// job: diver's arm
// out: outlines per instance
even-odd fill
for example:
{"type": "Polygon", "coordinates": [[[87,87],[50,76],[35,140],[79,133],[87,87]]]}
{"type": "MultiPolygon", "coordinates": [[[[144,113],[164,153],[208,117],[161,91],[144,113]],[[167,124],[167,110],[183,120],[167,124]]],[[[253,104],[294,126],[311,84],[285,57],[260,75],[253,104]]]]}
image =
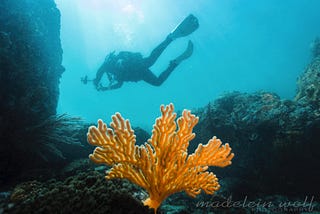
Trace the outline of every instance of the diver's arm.
{"type": "Polygon", "coordinates": [[[96,77],[93,81],[93,82],[96,88],[97,87],[98,87],[99,82],[100,82],[103,75],[106,71],[105,67],[105,63],[103,63],[98,70],[96,74],[96,77]]]}
{"type": "Polygon", "coordinates": [[[123,83],[123,81],[120,81],[116,83],[108,86],[107,87],[101,86],[97,89],[100,91],[100,90],[103,91],[116,89],[121,87],[123,83]]]}

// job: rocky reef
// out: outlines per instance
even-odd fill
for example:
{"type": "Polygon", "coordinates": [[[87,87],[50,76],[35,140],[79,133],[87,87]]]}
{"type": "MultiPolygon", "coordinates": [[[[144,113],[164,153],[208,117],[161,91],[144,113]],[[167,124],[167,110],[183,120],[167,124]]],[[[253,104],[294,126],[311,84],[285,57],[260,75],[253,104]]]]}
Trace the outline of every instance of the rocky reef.
{"type": "Polygon", "coordinates": [[[145,197],[139,189],[128,181],[114,180],[106,181],[99,171],[93,171],[84,171],[72,176],[66,178],[62,180],[56,179],[51,179],[44,183],[39,182],[35,180],[19,184],[13,191],[7,199],[10,203],[5,206],[2,211],[8,213],[93,213],[118,213],[122,214],[129,213],[152,213],[148,208],[143,206],[140,201],[141,197],[145,197]]]}
{"type": "Polygon", "coordinates": [[[318,37],[317,37],[312,44],[311,49],[313,58],[315,58],[320,57],[320,38],[318,37]]]}
{"type": "MultiPolygon", "coordinates": [[[[20,125],[34,124],[36,120],[44,120],[55,113],[59,94],[59,80],[65,68],[61,65],[62,59],[62,50],[60,42],[60,13],[52,0],[38,1],[31,1],[5,0],[1,2],[1,13],[0,17],[1,23],[0,29],[1,79],[1,85],[3,93],[2,102],[2,112],[6,112],[7,117],[14,116],[20,119],[20,125]]],[[[4,118],[3,121],[11,121],[4,118]]]]}
{"type": "Polygon", "coordinates": [[[215,134],[225,141],[231,144],[236,155],[234,159],[233,164],[224,176],[229,177],[237,177],[236,182],[230,187],[230,191],[236,195],[254,195],[275,193],[288,195],[315,194],[320,191],[320,188],[313,186],[320,178],[320,174],[316,169],[320,162],[320,146],[319,142],[320,120],[318,109],[289,100],[282,100],[275,94],[267,92],[259,92],[251,94],[236,92],[227,94],[216,100],[206,108],[199,110],[201,112],[199,125],[194,129],[198,135],[192,144],[196,145],[201,142],[209,135],[215,134]]]}
{"type": "Polygon", "coordinates": [[[319,56],[315,57],[313,60],[302,75],[298,78],[298,92],[295,98],[295,100],[301,104],[302,105],[308,106],[309,105],[313,108],[317,109],[319,114],[320,114],[320,65],[320,53],[319,56]]]}
{"type": "MultiPolygon", "coordinates": [[[[249,94],[237,92],[227,93],[205,107],[197,110],[200,118],[199,126],[195,126],[196,138],[190,147],[194,147],[199,143],[204,142],[208,136],[217,135],[225,142],[230,143],[236,155],[230,168],[218,172],[227,183],[226,190],[235,198],[242,198],[246,196],[256,198],[274,195],[281,195],[287,197],[296,197],[317,196],[320,191],[318,183],[320,179],[320,173],[318,169],[320,162],[320,96],[319,92],[320,88],[319,82],[320,66],[319,56],[313,58],[297,81],[297,94],[294,100],[283,100],[275,94],[263,91],[249,94]]],[[[314,200],[319,201],[319,197],[314,200]]]]}
{"type": "Polygon", "coordinates": [[[66,133],[77,127],[78,119],[72,118],[65,115],[56,115],[56,109],[59,96],[59,81],[64,69],[62,65],[62,50],[60,42],[60,13],[53,0],[32,1],[26,0],[3,0],[0,4],[0,83],[1,90],[0,139],[0,184],[18,177],[29,170],[33,171],[38,169],[41,165],[46,168],[53,162],[58,162],[63,159],[63,155],[58,148],[59,144],[72,143],[78,140],[66,133]]]}

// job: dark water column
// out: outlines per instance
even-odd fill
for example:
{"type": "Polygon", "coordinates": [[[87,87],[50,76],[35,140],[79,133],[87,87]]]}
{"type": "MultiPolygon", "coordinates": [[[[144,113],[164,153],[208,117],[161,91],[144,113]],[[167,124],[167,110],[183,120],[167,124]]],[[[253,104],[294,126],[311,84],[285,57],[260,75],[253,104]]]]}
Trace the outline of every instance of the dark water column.
{"type": "Polygon", "coordinates": [[[16,155],[14,151],[17,147],[26,147],[27,143],[24,134],[27,133],[27,129],[40,123],[51,115],[55,115],[59,94],[59,81],[64,69],[61,64],[62,60],[62,50],[60,40],[60,13],[53,0],[0,0],[0,100],[1,111],[0,118],[0,169],[11,166],[5,162],[12,162],[16,155]]]}

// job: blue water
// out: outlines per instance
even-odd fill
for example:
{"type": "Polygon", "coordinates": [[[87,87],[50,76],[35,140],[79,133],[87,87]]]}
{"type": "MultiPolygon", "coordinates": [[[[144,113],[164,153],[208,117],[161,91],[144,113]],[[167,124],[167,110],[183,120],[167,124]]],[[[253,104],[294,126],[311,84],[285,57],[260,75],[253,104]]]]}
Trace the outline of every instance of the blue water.
{"type": "Polygon", "coordinates": [[[162,0],[94,0],[90,1],[84,0],[70,1],[56,0],[57,5],[61,12],[61,40],[64,53],[63,58],[63,64],[66,69],[61,80],[58,112],[79,116],[90,122],[95,122],[99,117],[109,123],[111,114],[119,112],[136,126],[151,130],[154,119],[158,117],[160,104],[174,103],[176,109],[191,109],[202,107],[222,94],[231,91],[252,92],[262,90],[274,92],[284,99],[293,99],[296,89],[296,80],[311,59],[310,46],[313,40],[320,35],[320,0],[314,0],[256,0],[227,0],[223,1],[213,0],[182,1],[162,0]],[[140,52],[145,56],[149,55],[153,48],[157,46],[179,22],[190,13],[194,14],[199,20],[200,26],[198,30],[188,37],[178,39],[171,44],[152,68],[153,72],[158,75],[165,69],[169,62],[184,50],[189,39],[194,42],[194,51],[193,56],[177,67],[164,84],[159,87],[152,86],[142,81],[126,83],[119,89],[111,91],[100,92],[96,91],[92,84],[85,85],[81,83],[80,78],[86,75],[92,78],[108,53],[114,50],[140,52]]]}

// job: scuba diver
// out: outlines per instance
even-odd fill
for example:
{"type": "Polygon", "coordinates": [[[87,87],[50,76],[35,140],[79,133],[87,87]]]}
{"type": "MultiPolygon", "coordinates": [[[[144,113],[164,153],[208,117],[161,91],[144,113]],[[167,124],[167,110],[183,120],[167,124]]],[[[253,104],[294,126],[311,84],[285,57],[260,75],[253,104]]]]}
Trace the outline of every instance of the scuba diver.
{"type": "Polygon", "coordinates": [[[170,61],[169,65],[158,77],[149,69],[156,61],[170,43],[178,38],[187,36],[196,30],[199,26],[198,20],[194,15],[190,14],[167,36],[165,40],[154,49],[148,57],[143,57],[140,53],[123,51],[119,52],[116,56],[115,51],[107,55],[104,62],[97,71],[95,79],[89,81],[87,75],[80,80],[85,84],[92,81],[97,90],[100,91],[110,90],[120,88],[124,83],[129,81],[136,82],[142,80],[154,86],[160,86],[168,77],[175,68],[184,60],[190,57],[193,52],[193,43],[189,40],[186,50],[178,57],[170,61]],[[110,84],[107,86],[102,85],[101,80],[104,74],[106,74],[110,84]]]}

